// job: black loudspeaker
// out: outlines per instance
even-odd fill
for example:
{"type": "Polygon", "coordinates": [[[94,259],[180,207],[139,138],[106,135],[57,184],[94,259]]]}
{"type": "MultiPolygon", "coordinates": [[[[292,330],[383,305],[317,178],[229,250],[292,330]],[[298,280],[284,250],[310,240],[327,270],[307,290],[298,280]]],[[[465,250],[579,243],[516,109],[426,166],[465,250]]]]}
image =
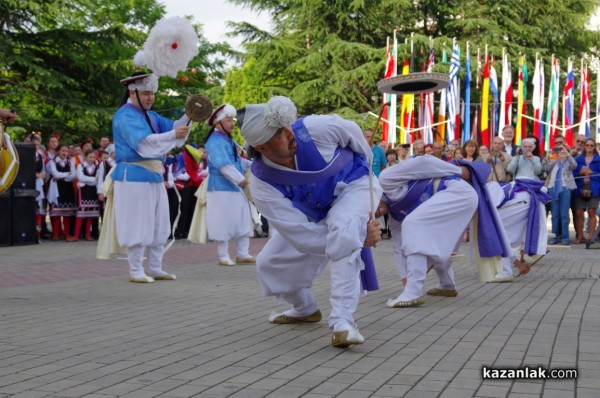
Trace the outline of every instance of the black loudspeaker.
{"type": "Polygon", "coordinates": [[[17,151],[19,159],[19,165],[18,172],[12,185],[11,188],[16,189],[22,189],[35,190],[35,161],[36,145],[27,143],[14,143],[15,147],[17,151]]]}
{"type": "Polygon", "coordinates": [[[7,246],[11,244],[12,217],[11,202],[12,196],[12,192],[9,190],[0,194],[0,246],[7,246]]]}
{"type": "Polygon", "coordinates": [[[14,189],[11,206],[12,210],[12,230],[11,232],[13,245],[25,245],[37,243],[36,228],[36,197],[38,193],[36,190],[21,189],[14,189]]]}

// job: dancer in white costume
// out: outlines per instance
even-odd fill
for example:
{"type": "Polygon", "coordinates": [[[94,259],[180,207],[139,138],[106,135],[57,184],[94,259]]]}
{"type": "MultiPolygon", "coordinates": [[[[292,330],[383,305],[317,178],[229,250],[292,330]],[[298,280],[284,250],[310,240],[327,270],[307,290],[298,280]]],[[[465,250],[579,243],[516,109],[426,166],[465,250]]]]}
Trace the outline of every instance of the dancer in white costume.
{"type": "Polygon", "coordinates": [[[212,129],[209,134],[206,145],[209,174],[207,193],[207,225],[209,238],[217,242],[218,246],[219,264],[225,266],[230,266],[237,264],[254,264],[257,260],[249,254],[249,240],[253,233],[249,203],[245,195],[240,189],[246,186],[248,182],[244,175],[245,171],[250,165],[249,161],[240,157],[238,153],[238,148],[231,135],[235,122],[236,109],[228,104],[224,104],[215,109],[208,121],[212,129]],[[231,239],[235,239],[237,254],[235,263],[230,259],[228,247],[231,239]]]}
{"type": "Polygon", "coordinates": [[[390,225],[392,232],[393,248],[400,277],[406,279],[406,285],[403,292],[397,298],[388,300],[387,307],[412,307],[422,305],[425,301],[422,295],[428,264],[432,264],[440,282],[440,287],[427,291],[429,295],[452,297],[457,295],[450,259],[453,251],[479,204],[477,194],[470,185],[460,178],[469,179],[469,173],[464,169],[453,164],[442,161],[429,154],[420,157],[412,158],[384,170],[380,173],[380,183],[385,193],[379,207],[379,213],[390,212],[390,225]]]}
{"type": "Polygon", "coordinates": [[[525,242],[525,252],[529,255],[545,255],[547,250],[547,235],[545,203],[551,199],[543,186],[543,182],[529,179],[518,179],[502,186],[494,182],[488,183],[488,190],[497,206],[499,215],[511,248],[510,255],[501,259],[503,274],[497,274],[492,282],[514,282],[513,269],[513,263],[519,270],[520,276],[528,273],[530,269],[530,264],[520,261],[520,253],[521,247],[525,242]],[[538,222],[533,222],[535,218],[538,222]]]}
{"type": "MultiPolygon", "coordinates": [[[[368,167],[371,151],[358,125],[337,116],[313,115],[296,120],[296,108],[287,97],[274,97],[266,104],[249,105],[238,112],[238,122],[245,140],[258,154],[252,165],[250,184],[252,195],[257,208],[273,228],[273,236],[257,257],[258,276],[264,294],[279,297],[293,307],[281,313],[272,313],[269,320],[274,323],[318,322],[322,318],[311,289],[314,280],[329,262],[331,266],[331,311],[328,324],[333,331],[331,344],[337,348],[365,342],[353,319],[360,295],[359,272],[364,266],[360,256],[361,248],[373,246],[382,237],[378,221],[369,222],[370,201],[368,167]]],[[[375,179],[373,186],[374,200],[379,201],[381,190],[375,179]]]]}

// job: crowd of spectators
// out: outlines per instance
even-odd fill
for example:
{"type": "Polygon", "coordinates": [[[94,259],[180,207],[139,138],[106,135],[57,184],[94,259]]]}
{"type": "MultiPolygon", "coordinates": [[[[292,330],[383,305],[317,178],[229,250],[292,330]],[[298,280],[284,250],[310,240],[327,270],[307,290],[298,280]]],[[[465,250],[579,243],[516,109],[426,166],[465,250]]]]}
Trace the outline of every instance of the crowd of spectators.
{"type": "MultiPolygon", "coordinates": [[[[556,135],[549,150],[543,155],[537,138],[529,134],[518,146],[514,141],[515,132],[513,126],[505,126],[502,130],[501,135],[493,138],[490,149],[474,140],[468,140],[462,144],[456,139],[446,145],[441,142],[426,144],[418,138],[412,144],[401,144],[387,150],[387,168],[408,158],[429,154],[445,161],[453,162],[458,159],[487,163],[492,169],[487,181],[496,181],[502,184],[510,183],[516,178],[542,179],[553,199],[547,206],[548,215],[551,215],[552,229],[548,243],[565,245],[586,243],[591,239],[598,225],[597,208],[600,201],[600,144],[582,135],[575,135],[572,148],[568,146],[563,135],[556,135]],[[571,240],[569,233],[572,224],[575,234],[575,239],[571,240]]],[[[384,239],[389,231],[385,228],[384,239]]]]}

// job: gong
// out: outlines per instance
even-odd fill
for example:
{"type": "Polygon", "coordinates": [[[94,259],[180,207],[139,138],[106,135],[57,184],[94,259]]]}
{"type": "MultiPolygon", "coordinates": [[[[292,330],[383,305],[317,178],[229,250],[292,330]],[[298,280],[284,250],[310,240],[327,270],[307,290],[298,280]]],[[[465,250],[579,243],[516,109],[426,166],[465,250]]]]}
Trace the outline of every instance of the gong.
{"type": "Polygon", "coordinates": [[[417,94],[438,91],[444,89],[449,85],[450,81],[449,75],[447,74],[435,72],[417,72],[404,75],[395,76],[378,81],[377,85],[380,92],[384,93],[401,95],[404,94],[417,94]]]}
{"type": "Polygon", "coordinates": [[[208,119],[211,114],[213,109],[212,104],[208,96],[203,95],[199,94],[191,95],[186,101],[185,106],[185,112],[188,117],[193,121],[198,122],[202,122],[208,119]]]}

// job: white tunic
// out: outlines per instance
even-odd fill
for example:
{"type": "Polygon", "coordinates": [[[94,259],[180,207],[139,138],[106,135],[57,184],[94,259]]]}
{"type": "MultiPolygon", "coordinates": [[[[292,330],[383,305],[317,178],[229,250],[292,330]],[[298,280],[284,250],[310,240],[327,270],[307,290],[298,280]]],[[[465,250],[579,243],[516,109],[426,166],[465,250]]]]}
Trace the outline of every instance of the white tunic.
{"type": "MultiPolygon", "coordinates": [[[[369,177],[364,176],[348,184],[341,182],[335,187],[336,197],[326,217],[319,222],[312,222],[273,186],[251,175],[250,186],[255,205],[262,215],[268,219],[270,227],[275,230],[272,237],[257,258],[258,275],[264,294],[283,297],[292,296],[304,289],[310,288],[315,277],[331,262],[331,300],[332,311],[329,318],[329,324],[332,329],[339,330],[341,324],[354,324],[353,316],[360,294],[359,271],[364,265],[359,255],[366,236],[366,228],[369,217],[370,206],[369,177]]],[[[359,127],[354,123],[335,116],[313,116],[304,117],[304,123],[317,149],[326,162],[330,162],[337,147],[347,147],[369,159],[371,151],[359,127]]],[[[377,204],[381,195],[381,188],[375,178],[373,197],[377,204]]],[[[284,168],[276,164],[263,157],[264,162],[273,168],[284,168]]]]}

